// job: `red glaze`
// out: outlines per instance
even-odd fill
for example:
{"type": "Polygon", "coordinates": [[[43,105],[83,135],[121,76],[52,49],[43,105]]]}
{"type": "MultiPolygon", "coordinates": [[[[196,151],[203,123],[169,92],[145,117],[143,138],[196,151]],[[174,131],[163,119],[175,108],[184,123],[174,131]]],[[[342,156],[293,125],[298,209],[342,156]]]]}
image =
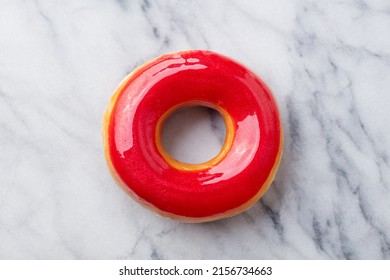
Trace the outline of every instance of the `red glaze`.
{"type": "Polygon", "coordinates": [[[201,218],[217,216],[234,209],[238,209],[262,191],[266,190],[273,179],[281,157],[282,141],[282,128],[276,103],[269,89],[254,73],[228,58],[209,51],[187,51],[162,56],[142,66],[129,75],[118,90],[117,97],[107,120],[108,124],[105,138],[108,154],[108,159],[117,175],[128,190],[143,202],[161,212],[189,218],[201,218]],[[223,108],[232,118],[234,130],[234,138],[230,149],[221,161],[207,169],[186,171],[176,169],[166,161],[159,151],[155,140],[157,124],[161,116],[170,109],[181,103],[194,102],[205,102],[223,108]]]}

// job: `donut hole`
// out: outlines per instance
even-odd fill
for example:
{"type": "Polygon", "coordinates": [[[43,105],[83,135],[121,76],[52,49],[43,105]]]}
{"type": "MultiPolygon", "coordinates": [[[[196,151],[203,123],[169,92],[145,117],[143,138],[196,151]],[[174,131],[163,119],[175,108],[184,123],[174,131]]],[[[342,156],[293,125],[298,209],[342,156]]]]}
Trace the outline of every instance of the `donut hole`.
{"type": "Polygon", "coordinates": [[[218,155],[224,143],[226,136],[226,126],[222,116],[217,110],[204,106],[188,106],[180,109],[172,113],[166,120],[162,128],[161,141],[166,152],[177,161],[188,164],[198,164],[206,162],[212,159],[218,155]]]}

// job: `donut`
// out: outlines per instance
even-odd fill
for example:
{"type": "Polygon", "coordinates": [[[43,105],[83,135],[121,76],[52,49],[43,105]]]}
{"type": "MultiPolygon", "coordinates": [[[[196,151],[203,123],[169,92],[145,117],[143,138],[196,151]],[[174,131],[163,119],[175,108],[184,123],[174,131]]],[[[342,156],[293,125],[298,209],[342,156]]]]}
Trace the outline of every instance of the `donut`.
{"type": "Polygon", "coordinates": [[[185,222],[206,222],[233,216],[246,210],[256,203],[268,189],[275,176],[282,156],[283,132],[278,106],[270,90],[262,80],[247,68],[229,58],[211,51],[197,50],[190,50],[163,55],[148,62],[137,68],[124,79],[113,95],[105,112],[103,123],[103,137],[105,157],[111,174],[118,184],[134,199],[143,206],[162,216],[185,222]],[[204,106],[217,110],[221,115],[226,125],[226,136],[220,152],[209,161],[198,164],[192,164],[180,162],[168,154],[162,145],[161,136],[165,120],[174,112],[188,106],[204,106]]]}

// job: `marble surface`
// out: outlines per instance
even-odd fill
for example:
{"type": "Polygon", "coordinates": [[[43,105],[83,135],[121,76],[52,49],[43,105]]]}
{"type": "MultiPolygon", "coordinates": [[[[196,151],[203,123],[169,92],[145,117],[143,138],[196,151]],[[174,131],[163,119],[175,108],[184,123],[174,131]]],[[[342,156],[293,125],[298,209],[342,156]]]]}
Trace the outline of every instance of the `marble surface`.
{"type": "MultiPolygon", "coordinates": [[[[5,259],[390,259],[390,26],[390,2],[386,0],[276,1],[125,1],[42,1],[0,0],[0,258],[5,259]],[[140,64],[158,55],[185,49],[209,49],[229,56],[248,66],[270,85],[279,104],[285,131],[284,155],[276,179],[268,193],[250,210],[236,217],[205,224],[185,224],[158,217],[132,201],[113,181],[107,169],[103,154],[101,131],[103,114],[112,93],[123,77],[140,64]]],[[[202,109],[184,113],[183,120],[193,119],[200,129],[187,139],[215,139],[207,141],[189,141],[183,136],[181,144],[172,144],[172,153],[187,160],[200,160],[187,153],[188,145],[203,146],[201,156],[209,156],[218,149],[223,127],[216,116],[202,109]]],[[[174,138],[179,134],[177,124],[167,132],[167,139],[174,138]]]]}

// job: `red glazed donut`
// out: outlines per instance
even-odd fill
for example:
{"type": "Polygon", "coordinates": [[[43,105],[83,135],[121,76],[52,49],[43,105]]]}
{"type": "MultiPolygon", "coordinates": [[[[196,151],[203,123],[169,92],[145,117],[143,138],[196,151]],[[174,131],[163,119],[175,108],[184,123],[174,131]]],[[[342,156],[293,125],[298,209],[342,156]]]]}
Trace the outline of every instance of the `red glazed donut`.
{"type": "Polygon", "coordinates": [[[235,215],[249,208],[266,192],[274,178],[282,155],[283,136],[280,117],[276,102],[269,89],[255,74],[231,59],[209,51],[193,50],[164,55],[141,66],[126,77],[113,96],[104,117],[103,133],[105,154],[110,171],[118,183],[139,203],[163,216],[187,222],[205,222],[235,215]],[[161,133],[164,122],[172,113],[182,107],[199,105],[213,108],[222,115],[226,126],[226,138],[220,153],[210,161],[200,164],[188,164],[177,161],[167,153],[161,143],[161,133]]]}

